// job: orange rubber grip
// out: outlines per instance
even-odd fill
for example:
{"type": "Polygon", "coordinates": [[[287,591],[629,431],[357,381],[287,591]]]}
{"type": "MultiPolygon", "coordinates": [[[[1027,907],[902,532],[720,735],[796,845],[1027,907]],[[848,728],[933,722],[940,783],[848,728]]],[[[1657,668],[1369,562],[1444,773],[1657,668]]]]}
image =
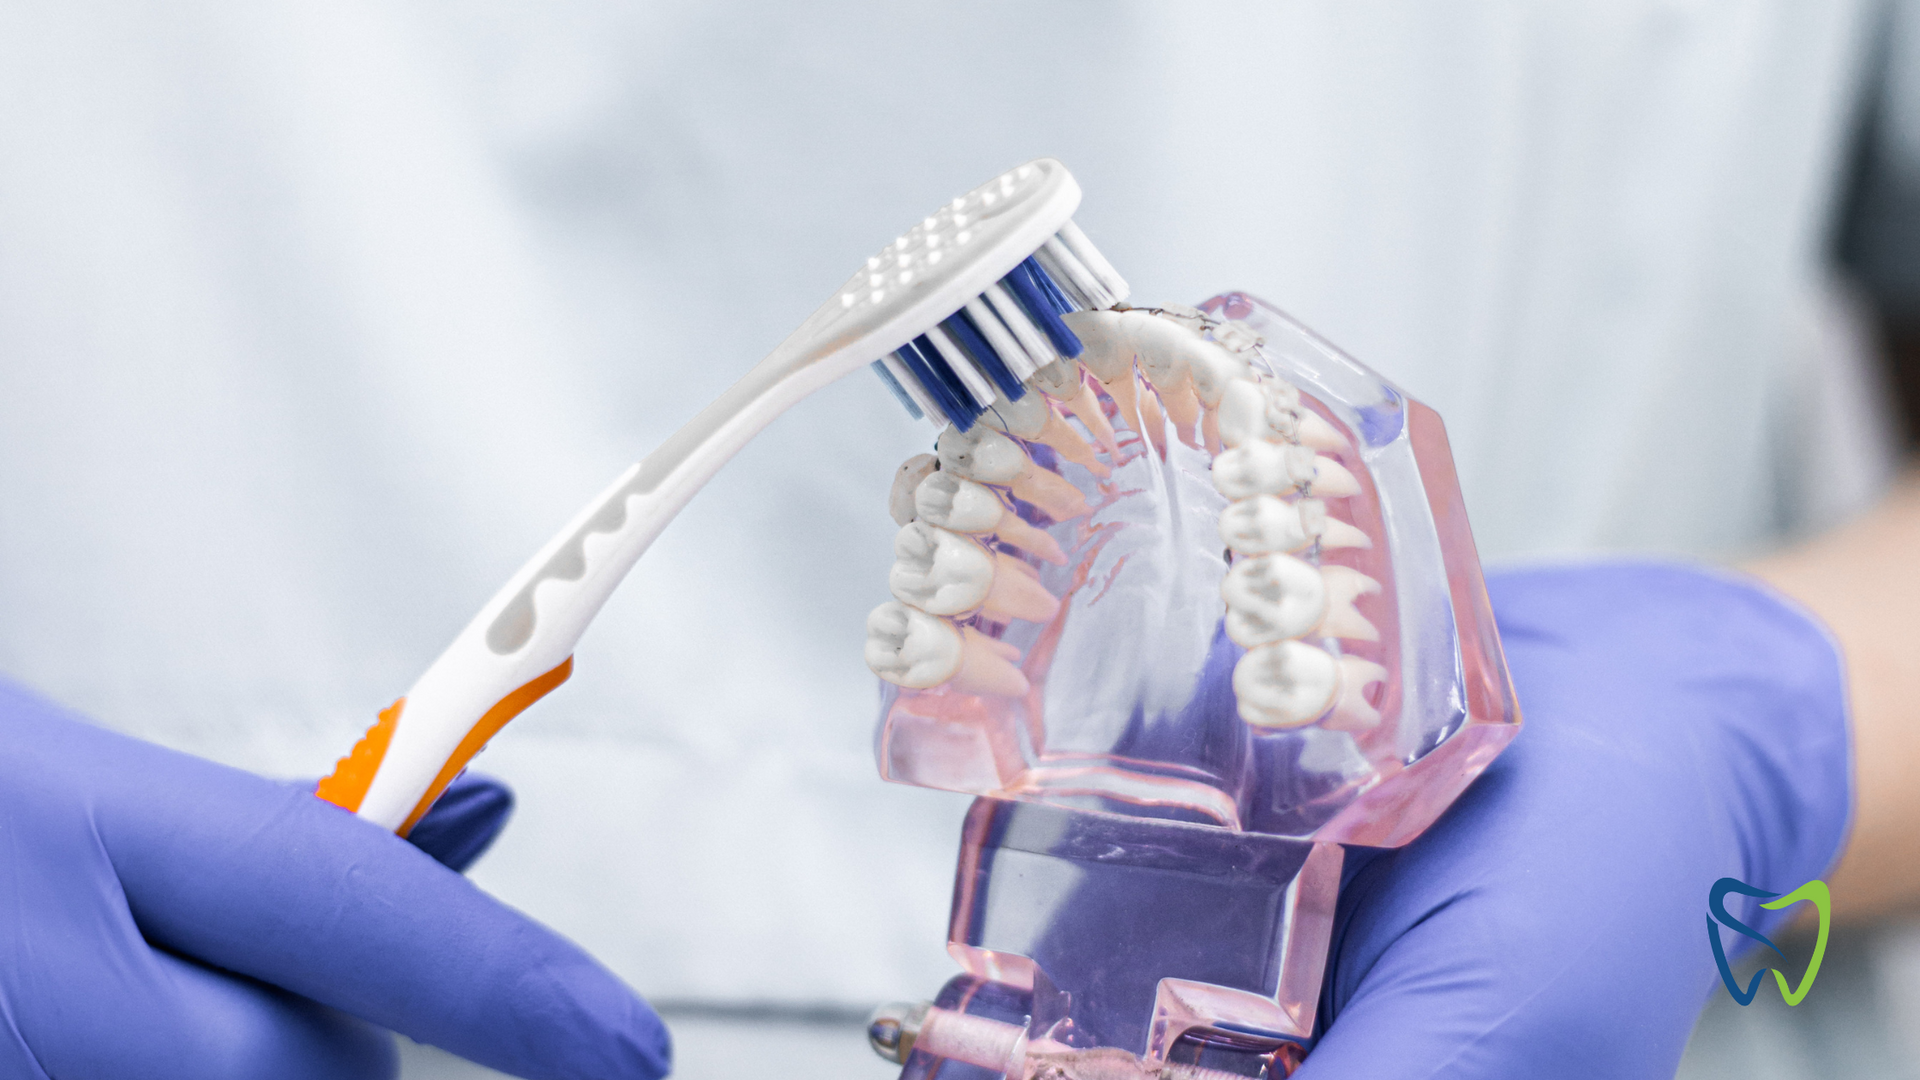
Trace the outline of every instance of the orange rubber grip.
{"type": "MultiPolygon", "coordinates": [[[[466,734],[396,833],[404,838],[466,765],[509,721],[571,676],[572,660],[570,656],[554,668],[517,687],[489,709],[466,734]]],[[[402,698],[380,713],[379,718],[345,758],[340,759],[333,774],[320,782],[315,793],[320,798],[348,810],[357,812],[386,754],[406,699],[402,698]]]]}

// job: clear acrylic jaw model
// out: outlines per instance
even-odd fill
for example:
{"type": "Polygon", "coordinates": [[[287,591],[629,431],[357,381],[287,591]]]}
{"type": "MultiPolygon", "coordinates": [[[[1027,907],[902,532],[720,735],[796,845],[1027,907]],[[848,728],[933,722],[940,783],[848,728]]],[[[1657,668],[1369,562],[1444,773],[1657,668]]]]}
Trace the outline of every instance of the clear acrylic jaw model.
{"type": "Polygon", "coordinates": [[[964,827],[948,944],[962,971],[931,1003],[881,1009],[869,1035],[913,1079],[1209,1077],[1290,1074],[1310,1042],[1345,844],[1394,847],[1416,838],[1508,743],[1520,723],[1439,416],[1262,300],[1229,292],[1201,306],[1078,312],[1065,317],[1086,351],[1034,377],[1025,402],[967,432],[944,431],[937,454],[907,463],[892,499],[902,530],[892,582],[897,599],[871,618],[868,659],[885,678],[875,754],[887,780],[980,795],[964,827]]]}

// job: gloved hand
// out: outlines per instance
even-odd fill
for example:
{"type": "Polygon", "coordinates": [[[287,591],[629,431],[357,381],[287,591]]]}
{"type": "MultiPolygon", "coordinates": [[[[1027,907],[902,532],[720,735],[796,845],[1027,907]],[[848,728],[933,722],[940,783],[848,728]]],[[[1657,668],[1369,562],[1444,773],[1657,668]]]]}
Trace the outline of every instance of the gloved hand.
{"type": "MultiPolygon", "coordinates": [[[[1529,570],[1494,576],[1488,584],[1526,725],[1514,743],[1426,834],[1397,852],[1350,852],[1319,1013],[1325,1031],[1296,1080],[1403,1078],[1671,1078],[1697,1013],[1720,980],[1704,929],[1711,885],[1727,876],[1782,894],[1828,871],[1842,844],[1850,809],[1851,765],[1841,669],[1831,640],[1808,617],[1744,578],[1667,565],[1617,564],[1529,570]]],[[[1762,912],[1757,900],[1729,899],[1728,912],[1768,934],[1798,912],[1762,912]]]]}
{"type": "Polygon", "coordinates": [[[414,845],[314,797],[309,788],[279,783],[90,726],[16,687],[0,682],[0,1077],[66,1080],[258,1080],[361,1080],[394,1075],[397,1065],[386,1027],[505,1072],[531,1078],[656,1078],[668,1070],[669,1042],[659,1019],[633,992],[573,944],[481,892],[457,872],[486,848],[512,803],[504,788],[482,779],[459,782],[414,831],[414,845]]]}

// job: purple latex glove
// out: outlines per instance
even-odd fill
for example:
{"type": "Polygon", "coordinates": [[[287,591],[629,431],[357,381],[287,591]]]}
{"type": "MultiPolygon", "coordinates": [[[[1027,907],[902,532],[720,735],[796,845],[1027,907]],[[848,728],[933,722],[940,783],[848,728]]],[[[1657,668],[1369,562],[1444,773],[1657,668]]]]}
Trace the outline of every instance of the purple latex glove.
{"type": "MultiPolygon", "coordinates": [[[[1320,1012],[1327,1028],[1297,1080],[1401,1078],[1671,1078],[1696,1016],[1720,980],[1704,931],[1710,886],[1729,875],[1780,894],[1825,873],[1839,852],[1849,816],[1851,767],[1841,668],[1832,641],[1806,616],[1745,579],[1669,565],[1606,564],[1505,573],[1491,578],[1489,588],[1526,724],[1516,741],[1424,836],[1397,852],[1350,852],[1320,1012]]],[[[1797,912],[1765,912],[1744,897],[1728,911],[1768,934],[1797,912]]]]}
{"type": "Polygon", "coordinates": [[[486,847],[512,805],[504,787],[478,779],[458,783],[413,833],[418,847],[311,796],[310,789],[271,781],[91,726],[16,687],[0,685],[0,1077],[67,1080],[191,1077],[197,1080],[357,1080],[393,1076],[397,1066],[387,1027],[519,1077],[654,1079],[668,1070],[669,1042],[659,1019],[634,993],[576,946],[481,892],[456,872],[486,847]]]}

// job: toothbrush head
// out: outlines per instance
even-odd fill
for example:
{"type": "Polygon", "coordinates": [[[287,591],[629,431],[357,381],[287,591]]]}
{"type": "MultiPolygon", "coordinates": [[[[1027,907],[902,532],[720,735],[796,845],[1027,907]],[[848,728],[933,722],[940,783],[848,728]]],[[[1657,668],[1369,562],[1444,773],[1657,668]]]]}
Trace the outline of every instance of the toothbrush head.
{"type": "Polygon", "coordinates": [[[1081,346],[1061,317],[1074,311],[1110,308],[1129,295],[1126,284],[1071,219],[1081,199],[1081,189],[1060,161],[1043,158],[1015,167],[937,209],[871,258],[802,329],[813,355],[828,352],[871,360],[874,369],[912,415],[967,431],[999,399],[1018,400],[1032,375],[1063,357],[1078,356],[1081,346]]]}

